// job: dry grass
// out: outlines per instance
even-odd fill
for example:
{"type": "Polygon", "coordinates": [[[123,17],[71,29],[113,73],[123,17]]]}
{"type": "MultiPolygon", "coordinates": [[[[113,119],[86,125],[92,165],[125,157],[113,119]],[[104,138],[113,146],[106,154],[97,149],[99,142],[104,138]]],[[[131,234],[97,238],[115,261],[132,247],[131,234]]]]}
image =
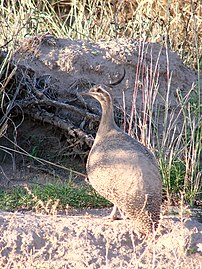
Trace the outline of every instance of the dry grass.
{"type": "Polygon", "coordinates": [[[100,0],[98,1],[70,1],[68,13],[64,6],[65,1],[57,3],[54,7],[59,14],[63,13],[62,17],[65,22],[69,22],[72,28],[76,30],[78,34],[80,33],[82,39],[86,36],[97,40],[103,38],[121,37],[141,39],[151,42],[156,42],[165,45],[165,44],[172,50],[177,51],[185,62],[193,67],[197,68],[197,62],[201,54],[202,24],[202,6],[200,1],[186,1],[180,0],[167,1],[163,0],[157,1],[156,0],[148,1],[133,0],[113,1],[100,0]]]}
{"type": "Polygon", "coordinates": [[[166,75],[167,81],[167,88],[164,96],[160,93],[159,82],[159,60],[161,53],[160,49],[156,62],[153,61],[151,52],[151,57],[150,64],[148,64],[145,56],[146,44],[143,42],[139,44],[139,56],[136,71],[131,109],[125,107],[125,97],[123,92],[123,99],[124,129],[130,135],[134,137],[152,151],[158,160],[164,184],[164,193],[169,203],[173,202],[177,202],[181,200],[182,193],[186,201],[193,205],[201,196],[201,165],[202,133],[200,113],[201,109],[200,97],[201,93],[200,89],[200,85],[195,84],[183,95],[180,90],[176,89],[177,101],[175,106],[171,106],[172,94],[171,88],[172,80],[172,73],[169,69],[170,64],[170,60],[168,56],[168,51],[166,51],[167,61],[167,71],[166,75]],[[142,100],[140,108],[137,108],[137,99],[140,95],[142,100]],[[130,115],[127,115],[126,111],[130,111],[130,115]]]}
{"type": "Polygon", "coordinates": [[[132,38],[145,40],[151,42],[157,42],[167,46],[172,50],[178,52],[185,63],[197,69],[201,60],[202,20],[202,6],[201,1],[195,1],[191,0],[187,1],[179,0],[168,1],[162,0],[158,1],[122,0],[124,1],[113,0],[85,1],[81,0],[63,1],[20,1],[16,2],[12,0],[8,1],[1,1],[0,10],[1,17],[0,42],[0,46],[17,45],[20,40],[26,37],[49,32],[57,37],[64,37],[99,40],[102,39],[110,39],[120,37],[132,38]]]}

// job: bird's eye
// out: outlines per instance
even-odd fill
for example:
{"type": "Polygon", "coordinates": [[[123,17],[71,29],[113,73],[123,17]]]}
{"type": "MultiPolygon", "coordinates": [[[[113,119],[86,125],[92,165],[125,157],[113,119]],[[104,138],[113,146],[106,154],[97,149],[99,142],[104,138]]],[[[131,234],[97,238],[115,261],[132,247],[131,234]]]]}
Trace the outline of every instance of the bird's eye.
{"type": "Polygon", "coordinates": [[[98,93],[102,93],[102,89],[101,88],[97,88],[96,92],[98,93]]]}

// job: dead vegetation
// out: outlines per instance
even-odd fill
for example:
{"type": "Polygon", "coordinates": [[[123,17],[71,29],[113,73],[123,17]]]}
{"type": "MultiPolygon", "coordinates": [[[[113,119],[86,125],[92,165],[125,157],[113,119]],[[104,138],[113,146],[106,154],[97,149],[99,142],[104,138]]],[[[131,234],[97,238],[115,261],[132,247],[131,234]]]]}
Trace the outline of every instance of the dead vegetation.
{"type": "Polygon", "coordinates": [[[119,1],[115,0],[105,1],[107,0],[91,1],[89,0],[84,2],[79,0],[75,2],[73,1],[60,1],[56,3],[52,0],[52,4],[56,12],[62,18],[64,22],[70,25],[72,29],[78,30],[84,37],[86,33],[80,30],[78,25],[83,22],[88,21],[89,25],[88,26],[89,31],[88,36],[93,37],[95,36],[97,41],[104,35],[110,37],[121,37],[143,39],[149,42],[156,42],[163,45],[165,44],[172,50],[178,52],[182,59],[193,68],[197,69],[197,61],[201,54],[202,26],[202,7],[201,2],[196,0],[192,1],[175,0],[171,1],[162,0],[158,1],[154,0],[150,1],[132,0],[125,0],[119,1]]]}

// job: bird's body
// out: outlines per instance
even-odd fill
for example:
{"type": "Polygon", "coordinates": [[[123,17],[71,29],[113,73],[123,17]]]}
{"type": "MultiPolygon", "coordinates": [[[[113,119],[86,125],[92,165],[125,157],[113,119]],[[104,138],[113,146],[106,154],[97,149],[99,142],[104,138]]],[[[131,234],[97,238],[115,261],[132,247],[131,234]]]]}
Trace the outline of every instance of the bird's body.
{"type": "Polygon", "coordinates": [[[134,221],[135,228],[140,232],[147,233],[152,230],[153,225],[156,226],[159,220],[161,200],[161,179],[157,163],[152,153],[144,146],[136,140],[132,138],[121,130],[116,124],[114,120],[112,99],[109,91],[99,86],[95,86],[88,93],[98,100],[102,107],[102,116],[98,131],[95,140],[88,157],[86,169],[89,180],[95,190],[123,211],[126,216],[134,221]]]}

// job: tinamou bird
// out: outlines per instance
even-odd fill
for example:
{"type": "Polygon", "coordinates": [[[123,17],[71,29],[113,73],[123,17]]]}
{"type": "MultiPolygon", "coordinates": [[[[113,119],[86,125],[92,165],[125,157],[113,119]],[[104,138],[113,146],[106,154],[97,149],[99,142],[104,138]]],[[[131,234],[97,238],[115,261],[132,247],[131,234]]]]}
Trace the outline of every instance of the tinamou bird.
{"type": "Polygon", "coordinates": [[[84,94],[91,96],[96,99],[100,103],[102,110],[102,115],[98,130],[87,160],[86,171],[90,183],[97,192],[110,201],[123,212],[125,216],[134,222],[134,229],[139,233],[148,234],[154,230],[158,225],[160,213],[162,186],[162,182],[157,162],[152,153],[142,144],[128,135],[118,127],[114,120],[113,105],[110,89],[104,86],[96,85],[89,90],[89,92],[84,94]]]}

